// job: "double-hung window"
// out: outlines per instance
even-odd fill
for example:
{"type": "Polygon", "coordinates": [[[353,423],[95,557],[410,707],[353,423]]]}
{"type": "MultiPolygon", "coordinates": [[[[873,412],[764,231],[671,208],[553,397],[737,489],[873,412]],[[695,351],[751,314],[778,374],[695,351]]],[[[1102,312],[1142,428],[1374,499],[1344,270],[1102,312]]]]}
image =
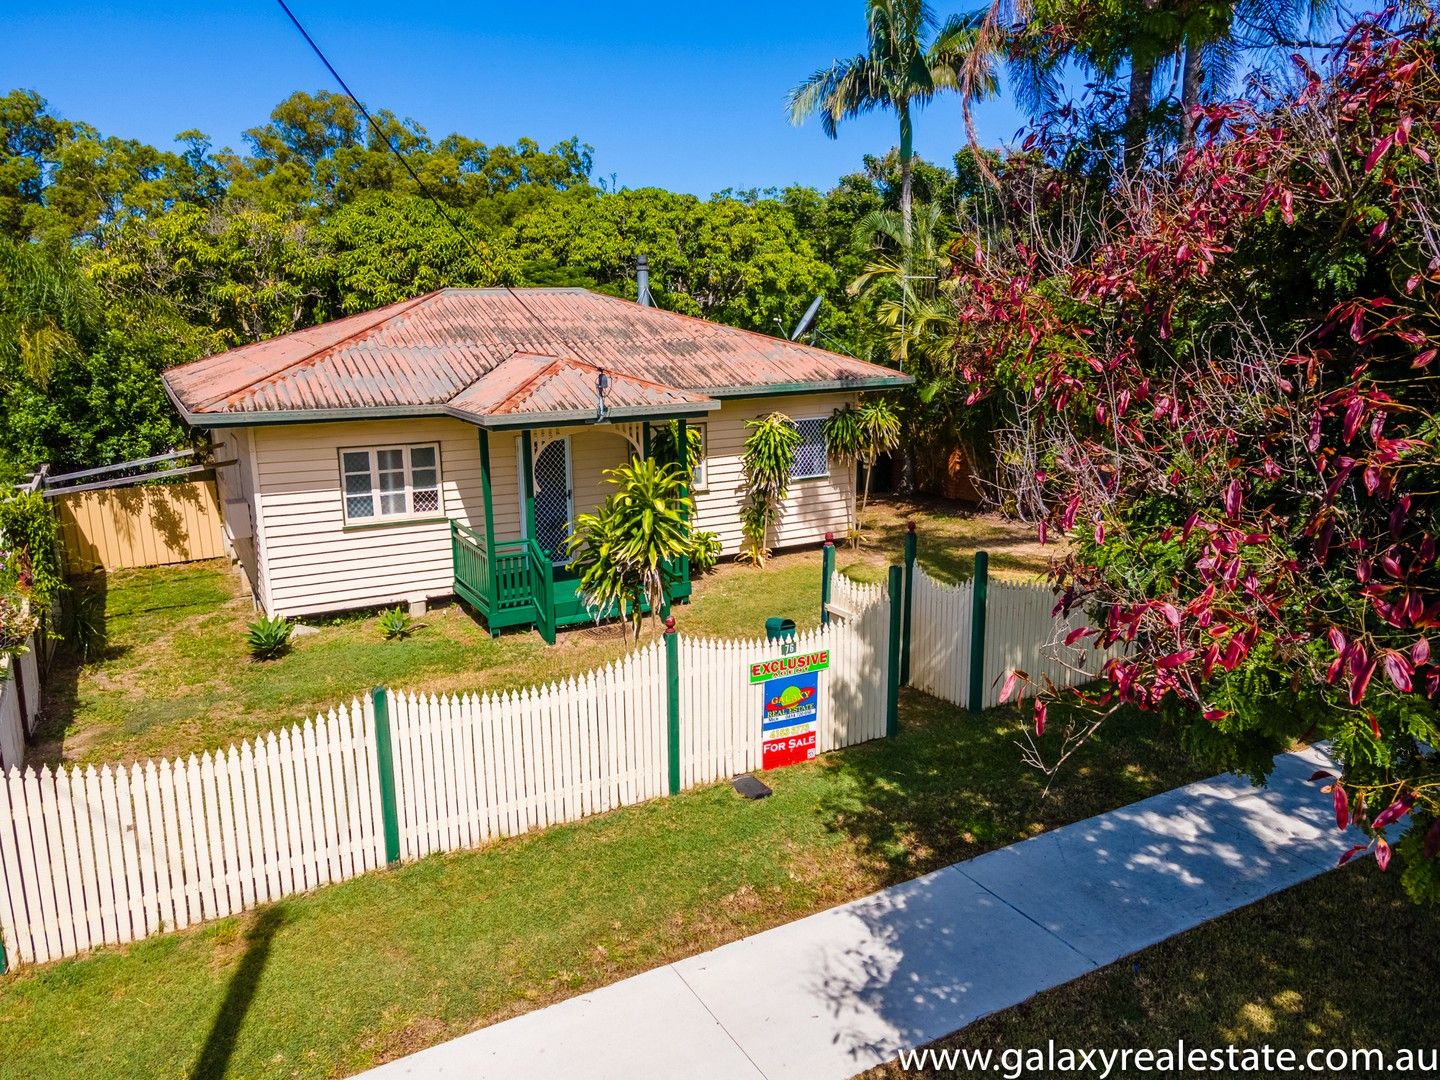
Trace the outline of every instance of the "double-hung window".
{"type": "Polygon", "coordinates": [[[420,444],[369,448],[344,449],[340,451],[345,519],[347,523],[365,523],[390,519],[432,515],[443,512],[440,484],[438,444],[420,444]]]}
{"type": "Polygon", "coordinates": [[[791,472],[791,480],[800,480],[829,477],[829,456],[823,433],[824,418],[805,418],[792,421],[802,440],[796,450],[791,472]]]}

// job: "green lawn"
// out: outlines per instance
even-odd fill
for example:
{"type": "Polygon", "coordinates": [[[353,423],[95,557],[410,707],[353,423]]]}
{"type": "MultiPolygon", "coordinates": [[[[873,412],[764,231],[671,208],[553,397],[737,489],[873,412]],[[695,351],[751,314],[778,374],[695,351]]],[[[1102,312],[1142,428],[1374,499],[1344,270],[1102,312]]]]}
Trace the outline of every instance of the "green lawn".
{"type": "MultiPolygon", "coordinates": [[[[1052,1038],[1058,1047],[1107,1049],[1172,1046],[1180,1039],[1197,1048],[1284,1046],[1301,1054],[1314,1048],[1426,1049],[1434,1049],[1440,1010],[1433,991],[1440,977],[1440,920],[1434,908],[1417,908],[1404,898],[1397,873],[1383,874],[1366,860],[1268,898],[984,1020],[934,1045],[994,1050],[1044,1048],[1052,1038]]],[[[905,1072],[895,1064],[868,1073],[868,1080],[955,1074],[905,1072]]]]}
{"type": "MultiPolygon", "coordinates": [[[[308,717],[380,685],[434,692],[517,688],[593,668],[630,649],[618,625],[571,629],[550,648],[533,631],[511,632],[496,640],[458,604],[426,614],[412,639],[384,642],[372,613],[313,623],[317,633],[297,639],[289,656],[259,664],[247,656],[244,626],[255,617],[236,573],[224,562],[183,567],[121,572],[74,583],[76,588],[103,592],[104,640],[90,664],[61,647],[49,687],[45,722],[32,761],[82,763],[166,757],[220,747],[308,717]]],[[[898,559],[907,515],[919,522],[921,562],[941,579],[956,580],[970,573],[975,549],[988,548],[1001,571],[1033,575],[1044,570],[1049,552],[1035,547],[1028,532],[993,517],[932,504],[886,503],[871,508],[870,544],[838,553],[838,566],[860,580],[883,580],[887,563],[898,559]]],[[[819,618],[820,552],[812,549],[775,557],[763,570],[729,563],[697,583],[693,603],[675,611],[683,633],[722,637],[758,637],[768,615],[791,617],[804,628],[819,618]]]]}
{"type": "Polygon", "coordinates": [[[722,785],[369,876],[200,928],[0,978],[0,1061],[7,1076],[335,1076],[429,1045],[464,1031],[853,898],[943,865],[1180,784],[1195,774],[1151,718],[1127,717],[1086,748],[1074,772],[1043,801],[1041,777],[1020,764],[1014,741],[1020,719],[1005,711],[974,717],[909,691],[902,698],[902,735],[769,775],[774,797],[749,803],[722,785]]]}

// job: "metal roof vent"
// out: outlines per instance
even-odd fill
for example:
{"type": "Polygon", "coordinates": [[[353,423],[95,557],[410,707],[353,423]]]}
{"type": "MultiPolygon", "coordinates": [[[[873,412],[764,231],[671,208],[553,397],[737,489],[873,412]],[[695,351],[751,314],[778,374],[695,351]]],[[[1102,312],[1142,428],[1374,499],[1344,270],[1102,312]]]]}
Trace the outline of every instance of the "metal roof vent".
{"type": "Polygon", "coordinates": [[[607,414],[606,394],[610,385],[610,380],[604,370],[600,369],[597,376],[596,388],[597,392],[597,422],[605,421],[607,414]]]}
{"type": "Polygon", "coordinates": [[[653,300],[650,289],[650,277],[647,257],[642,254],[637,257],[637,300],[640,305],[648,307],[654,306],[653,300]]]}

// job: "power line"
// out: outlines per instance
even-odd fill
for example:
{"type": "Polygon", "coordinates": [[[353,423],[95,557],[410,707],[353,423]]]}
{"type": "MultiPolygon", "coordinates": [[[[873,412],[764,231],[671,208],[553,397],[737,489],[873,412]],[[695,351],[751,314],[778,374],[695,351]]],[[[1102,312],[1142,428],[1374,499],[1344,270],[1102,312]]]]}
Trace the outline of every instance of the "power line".
{"type": "Polygon", "coordinates": [[[484,258],[469,237],[420,177],[402,151],[394,144],[355,94],[299,20],[285,0],[276,1],[315,54],[386,146],[397,158],[423,194],[476,258],[483,262],[484,258]]]}

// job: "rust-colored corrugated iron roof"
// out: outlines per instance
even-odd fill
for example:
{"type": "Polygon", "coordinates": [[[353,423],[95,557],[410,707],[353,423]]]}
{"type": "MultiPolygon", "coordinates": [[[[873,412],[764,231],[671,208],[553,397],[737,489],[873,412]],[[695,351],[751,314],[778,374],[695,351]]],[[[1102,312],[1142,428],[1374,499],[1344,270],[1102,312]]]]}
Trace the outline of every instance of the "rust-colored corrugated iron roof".
{"type": "Polygon", "coordinates": [[[480,422],[510,418],[532,422],[538,420],[622,419],[648,416],[689,414],[719,408],[718,400],[628,375],[611,373],[579,360],[515,354],[447,403],[453,412],[480,422]]]}
{"type": "Polygon", "coordinates": [[[165,373],[167,387],[189,422],[204,426],[328,418],[450,414],[494,427],[537,418],[576,420],[599,411],[597,381],[602,370],[609,378],[607,402],[611,416],[690,415],[716,407],[713,398],[790,391],[898,386],[910,380],[894,371],[814,347],[693,318],[580,289],[449,289],[182,365],[165,373]]]}

